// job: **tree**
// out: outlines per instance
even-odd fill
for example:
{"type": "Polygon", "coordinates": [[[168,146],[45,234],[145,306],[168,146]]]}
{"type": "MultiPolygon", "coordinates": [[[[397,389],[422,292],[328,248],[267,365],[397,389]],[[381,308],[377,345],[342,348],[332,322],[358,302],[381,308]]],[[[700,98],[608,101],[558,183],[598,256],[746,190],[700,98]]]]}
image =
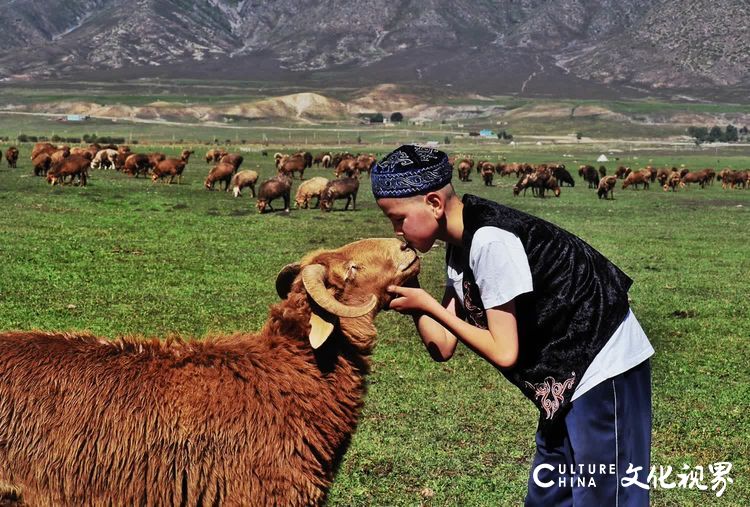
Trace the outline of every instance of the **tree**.
{"type": "Polygon", "coordinates": [[[403,117],[402,113],[398,112],[395,112],[390,115],[390,121],[393,122],[399,122],[403,121],[403,117]]]}
{"type": "Polygon", "coordinates": [[[383,123],[384,118],[382,114],[380,113],[376,113],[370,117],[370,123],[383,123]]]}
{"type": "Polygon", "coordinates": [[[582,132],[576,132],[576,138],[577,140],[581,140],[583,136],[582,132]]]}
{"type": "Polygon", "coordinates": [[[449,136],[445,136],[444,139],[444,144],[448,145],[449,144],[451,143],[451,140],[449,136]]]}
{"type": "Polygon", "coordinates": [[[721,128],[717,126],[713,126],[709,132],[708,137],[708,141],[711,142],[721,141],[723,137],[723,133],[721,128]]]}
{"type": "Polygon", "coordinates": [[[725,129],[724,141],[729,142],[734,142],[738,141],[739,137],[737,128],[730,123],[725,129]]]}

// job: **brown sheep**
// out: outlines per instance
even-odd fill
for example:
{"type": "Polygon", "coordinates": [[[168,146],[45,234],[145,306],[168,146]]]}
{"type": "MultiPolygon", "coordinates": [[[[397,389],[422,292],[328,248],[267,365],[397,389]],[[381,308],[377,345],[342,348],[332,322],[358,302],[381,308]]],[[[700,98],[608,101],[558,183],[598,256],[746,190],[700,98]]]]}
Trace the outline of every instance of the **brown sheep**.
{"type": "Polygon", "coordinates": [[[58,183],[63,184],[66,177],[70,176],[72,182],[77,177],[81,186],[86,186],[87,182],[88,172],[91,162],[88,158],[80,155],[72,155],[63,159],[56,164],[52,165],[47,173],[47,182],[54,186],[58,183]]]}
{"type": "Polygon", "coordinates": [[[460,181],[468,182],[470,179],[471,170],[474,166],[474,160],[464,158],[458,162],[457,169],[460,181]]]}
{"type": "Polygon", "coordinates": [[[171,158],[167,158],[157,163],[156,167],[153,168],[152,181],[155,182],[164,178],[170,176],[169,184],[172,184],[176,176],[178,179],[178,185],[182,180],[182,175],[189,158],[193,151],[189,150],[183,150],[180,159],[171,158]]]}
{"type": "Polygon", "coordinates": [[[70,150],[66,148],[62,148],[50,154],[52,162],[53,165],[58,163],[69,156],[70,154],[70,150]]]}
{"type": "Polygon", "coordinates": [[[32,160],[32,164],[35,176],[46,176],[48,172],[51,165],[51,156],[47,153],[40,153],[32,160]]]}
{"type": "Polygon", "coordinates": [[[324,168],[330,168],[332,164],[332,158],[330,154],[324,154],[321,160],[321,163],[324,168]]]}
{"type": "Polygon", "coordinates": [[[698,183],[702,189],[704,188],[707,181],[708,177],[707,173],[703,171],[697,171],[695,172],[689,172],[682,176],[680,186],[686,189],[690,183],[698,183]]]}
{"type": "Polygon", "coordinates": [[[575,182],[571,174],[567,170],[563,164],[553,164],[549,166],[549,167],[553,175],[561,186],[563,183],[567,183],[570,187],[575,187],[575,182]]]}
{"type": "Polygon", "coordinates": [[[288,155],[279,159],[278,168],[278,174],[282,175],[286,175],[293,179],[295,172],[299,172],[299,179],[302,180],[304,176],[304,172],[306,168],[306,162],[303,156],[297,155],[288,156],[288,155]]]}
{"type": "Polygon", "coordinates": [[[659,185],[663,187],[666,184],[671,172],[668,168],[662,168],[658,170],[656,175],[656,179],[659,183],[659,185]]]}
{"type": "Polygon", "coordinates": [[[748,188],[748,183],[749,175],[748,171],[724,170],[720,174],[720,178],[722,181],[722,189],[726,190],[728,188],[734,189],[738,187],[741,188],[748,188]]]}
{"type": "Polygon", "coordinates": [[[227,155],[227,152],[225,150],[218,148],[213,148],[208,150],[205,156],[205,160],[207,164],[213,162],[215,163],[220,161],[223,156],[227,155]]]}
{"type": "Polygon", "coordinates": [[[298,208],[308,209],[312,197],[316,197],[316,204],[312,207],[316,208],[319,206],[321,195],[329,182],[329,180],[323,177],[315,177],[306,181],[299,186],[295,198],[295,207],[298,208]]]}
{"type": "Polygon", "coordinates": [[[484,162],[481,166],[480,170],[483,181],[485,186],[493,186],[493,179],[495,171],[495,167],[492,163],[488,162],[484,162]]]}
{"type": "Polygon", "coordinates": [[[334,201],[337,199],[348,198],[344,210],[348,209],[351,202],[353,211],[356,211],[356,199],[359,187],[359,180],[356,178],[341,178],[329,182],[321,194],[320,203],[319,202],[321,211],[329,212],[332,210],[334,201]]]}
{"type": "Polygon", "coordinates": [[[9,168],[17,168],[17,161],[19,157],[19,151],[17,147],[11,145],[5,152],[5,157],[9,168]]]}
{"type": "Polygon", "coordinates": [[[301,151],[297,153],[296,152],[295,156],[301,156],[304,161],[304,165],[305,169],[310,168],[313,166],[313,155],[308,151],[301,151]]]}
{"type": "Polygon", "coordinates": [[[137,178],[139,174],[142,174],[145,178],[151,168],[151,164],[148,155],[144,154],[131,154],[126,159],[122,171],[137,178]]]}
{"type": "Polygon", "coordinates": [[[598,188],[599,183],[600,179],[600,175],[594,167],[590,165],[581,165],[579,168],[579,175],[583,177],[584,181],[588,182],[588,188],[598,188]]]}
{"type": "Polygon", "coordinates": [[[322,153],[319,153],[315,155],[313,159],[313,163],[316,167],[322,164],[323,164],[324,169],[325,168],[329,167],[330,163],[331,156],[330,152],[326,152],[322,153]],[[325,165],[324,160],[327,156],[328,165],[325,165]]]}
{"type": "Polygon", "coordinates": [[[240,197],[242,188],[250,188],[253,197],[256,197],[255,187],[258,177],[258,172],[251,170],[244,170],[236,173],[232,178],[231,185],[234,197],[240,197]]]}
{"type": "Polygon", "coordinates": [[[158,163],[166,159],[166,156],[162,153],[156,152],[152,152],[147,155],[149,159],[149,163],[151,167],[152,171],[158,164],[158,163]]]}
{"type": "Polygon", "coordinates": [[[358,174],[357,161],[354,157],[349,157],[341,160],[336,167],[334,173],[336,178],[344,176],[350,178],[354,177],[358,174]]]}
{"type": "Polygon", "coordinates": [[[239,169],[244,160],[243,156],[239,154],[228,153],[221,157],[220,162],[225,163],[231,164],[234,168],[235,174],[239,169]]]}
{"type": "Polygon", "coordinates": [[[606,176],[601,179],[598,186],[597,193],[599,199],[604,198],[614,199],[614,190],[617,182],[617,178],[614,174],[610,176],[606,176]]]}
{"type": "Polygon", "coordinates": [[[273,211],[271,203],[274,199],[281,197],[284,202],[284,211],[289,212],[291,188],[292,181],[288,176],[281,174],[263,182],[260,186],[258,192],[258,198],[256,205],[259,213],[263,213],[266,209],[273,211]]]}
{"type": "Polygon", "coordinates": [[[631,169],[629,167],[623,166],[619,166],[615,172],[616,177],[619,179],[624,179],[631,173],[631,169]]]}
{"type": "Polygon", "coordinates": [[[676,191],[678,187],[679,187],[681,183],[681,179],[678,171],[673,171],[669,174],[668,178],[663,186],[663,190],[668,191],[671,187],[672,191],[676,191]]]}
{"type": "Polygon", "coordinates": [[[394,239],[365,239],[334,250],[314,252],[278,273],[276,287],[283,300],[270,307],[268,318],[259,332],[210,337],[199,340],[176,337],[165,340],[126,337],[111,341],[85,333],[39,332],[0,332],[0,485],[17,493],[23,505],[269,505],[298,506],[322,505],[361,415],[376,336],[375,316],[390,303],[389,285],[403,285],[418,274],[421,264],[415,252],[394,239]]]}
{"type": "Polygon", "coordinates": [[[359,155],[356,159],[356,168],[358,173],[367,173],[369,176],[372,166],[376,164],[377,160],[374,156],[370,155],[359,155]]]}
{"type": "Polygon", "coordinates": [[[634,189],[638,188],[638,185],[643,185],[644,189],[649,189],[649,180],[650,174],[647,172],[630,172],[625,179],[622,184],[622,190],[632,185],[634,189]]]}
{"type": "Polygon", "coordinates": [[[36,158],[39,154],[46,153],[50,155],[56,151],[58,151],[57,147],[47,142],[43,142],[41,143],[36,143],[32,150],[30,158],[32,160],[36,158]]]}
{"type": "Polygon", "coordinates": [[[235,171],[234,165],[230,163],[225,163],[221,162],[210,170],[204,183],[205,188],[212,191],[216,182],[223,182],[225,187],[224,190],[229,192],[230,183],[235,171]]]}

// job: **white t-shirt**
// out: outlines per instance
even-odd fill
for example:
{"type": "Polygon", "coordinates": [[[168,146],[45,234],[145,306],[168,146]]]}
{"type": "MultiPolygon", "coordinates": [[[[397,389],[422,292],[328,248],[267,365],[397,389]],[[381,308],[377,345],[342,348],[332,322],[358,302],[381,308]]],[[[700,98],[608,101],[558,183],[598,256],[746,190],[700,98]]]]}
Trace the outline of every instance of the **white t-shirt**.
{"type": "MultiPolygon", "coordinates": [[[[469,264],[474,274],[484,308],[492,308],[506,303],[520,295],[533,291],[533,283],[528,259],[519,237],[501,228],[488,226],[478,229],[474,235],[469,256],[469,264]]],[[[630,310],[627,316],[594,359],[582,377],[575,390],[572,399],[574,400],[603,381],[626,371],[642,362],[653,354],[654,350],[633,313],[630,310]]],[[[454,289],[458,298],[459,304],[463,305],[463,273],[459,253],[455,247],[451,247],[446,269],[447,275],[446,284],[454,289]]]]}

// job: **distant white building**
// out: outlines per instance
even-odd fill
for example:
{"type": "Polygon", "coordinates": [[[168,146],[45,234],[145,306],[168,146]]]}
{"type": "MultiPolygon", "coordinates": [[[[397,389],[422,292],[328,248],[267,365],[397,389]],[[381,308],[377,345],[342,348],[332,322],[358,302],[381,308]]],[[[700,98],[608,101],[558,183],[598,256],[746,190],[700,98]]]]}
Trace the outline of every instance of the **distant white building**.
{"type": "Polygon", "coordinates": [[[609,161],[605,154],[601,154],[597,159],[597,162],[607,162],[609,161]]]}

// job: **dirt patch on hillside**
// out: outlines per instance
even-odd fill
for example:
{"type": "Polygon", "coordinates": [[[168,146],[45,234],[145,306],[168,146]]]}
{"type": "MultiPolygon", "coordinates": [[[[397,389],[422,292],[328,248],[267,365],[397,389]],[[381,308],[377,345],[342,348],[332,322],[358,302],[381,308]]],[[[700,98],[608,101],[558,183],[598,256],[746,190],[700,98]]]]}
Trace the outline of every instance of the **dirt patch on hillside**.
{"type": "Polygon", "coordinates": [[[315,93],[306,92],[270,98],[252,102],[238,104],[224,110],[226,114],[241,116],[253,119],[269,118],[326,119],[335,119],[348,115],[348,108],[343,102],[315,93]]]}
{"type": "Polygon", "coordinates": [[[373,87],[364,94],[353,100],[349,104],[349,109],[352,114],[365,113],[386,112],[403,111],[411,108],[423,102],[419,97],[413,94],[401,92],[399,86],[392,84],[384,84],[373,87]]]}

